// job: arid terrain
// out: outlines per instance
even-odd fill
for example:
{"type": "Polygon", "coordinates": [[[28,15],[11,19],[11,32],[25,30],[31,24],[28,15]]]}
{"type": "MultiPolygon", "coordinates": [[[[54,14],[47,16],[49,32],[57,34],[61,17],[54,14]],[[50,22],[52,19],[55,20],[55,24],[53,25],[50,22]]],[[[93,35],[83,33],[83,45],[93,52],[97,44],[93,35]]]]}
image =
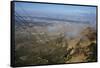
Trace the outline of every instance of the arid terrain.
{"type": "Polygon", "coordinates": [[[77,5],[65,5],[61,4],[38,3],[32,2],[34,3],[28,2],[15,2],[14,5],[13,10],[14,10],[12,18],[12,22],[15,27],[14,26],[15,30],[15,40],[13,40],[15,44],[15,45],[12,46],[15,48],[11,49],[14,51],[14,54],[12,54],[12,62],[15,66],[19,66],[38,65],[59,64],[61,64],[77,63],[90,62],[96,62],[97,60],[97,20],[97,7],[93,6],[77,5]]]}
{"type": "Polygon", "coordinates": [[[97,60],[97,42],[96,37],[97,33],[96,31],[96,27],[91,26],[91,24],[83,23],[78,23],[67,21],[69,22],[63,21],[52,20],[50,21],[46,20],[42,20],[34,19],[34,21],[26,23],[25,22],[21,23],[20,23],[17,21],[16,20],[15,27],[15,57],[15,62],[17,66],[24,65],[33,65],[50,64],[61,64],[70,63],[87,62],[96,62],[97,60]]]}

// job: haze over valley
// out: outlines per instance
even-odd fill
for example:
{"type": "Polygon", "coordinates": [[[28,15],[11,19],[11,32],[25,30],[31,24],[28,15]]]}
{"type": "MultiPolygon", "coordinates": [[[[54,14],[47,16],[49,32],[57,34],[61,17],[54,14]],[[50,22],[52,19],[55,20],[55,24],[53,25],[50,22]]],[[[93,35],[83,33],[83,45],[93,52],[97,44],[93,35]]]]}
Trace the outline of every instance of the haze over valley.
{"type": "Polygon", "coordinates": [[[23,4],[19,2],[18,2],[16,3],[15,4],[15,44],[15,55],[16,55],[15,59],[15,63],[17,66],[24,65],[31,65],[50,64],[57,64],[68,63],[87,62],[96,62],[97,60],[97,48],[96,37],[97,33],[96,24],[96,9],[95,7],[83,6],[62,5],[45,4],[31,3],[25,3],[23,4]]]}

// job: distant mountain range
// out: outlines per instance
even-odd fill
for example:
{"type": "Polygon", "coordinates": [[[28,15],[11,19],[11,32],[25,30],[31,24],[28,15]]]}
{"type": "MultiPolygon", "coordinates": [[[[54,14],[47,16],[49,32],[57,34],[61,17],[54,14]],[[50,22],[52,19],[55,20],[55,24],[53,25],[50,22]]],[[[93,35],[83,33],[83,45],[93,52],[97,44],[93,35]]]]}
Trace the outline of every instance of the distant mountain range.
{"type": "Polygon", "coordinates": [[[26,23],[33,22],[35,21],[33,20],[37,20],[39,22],[40,20],[40,22],[44,20],[44,22],[46,21],[50,22],[48,21],[59,21],[64,22],[77,23],[81,23],[90,24],[90,22],[88,21],[79,20],[67,19],[59,18],[55,18],[43,17],[38,17],[26,16],[16,16],[16,19],[15,20],[20,22],[21,21],[28,22],[26,23]]]}

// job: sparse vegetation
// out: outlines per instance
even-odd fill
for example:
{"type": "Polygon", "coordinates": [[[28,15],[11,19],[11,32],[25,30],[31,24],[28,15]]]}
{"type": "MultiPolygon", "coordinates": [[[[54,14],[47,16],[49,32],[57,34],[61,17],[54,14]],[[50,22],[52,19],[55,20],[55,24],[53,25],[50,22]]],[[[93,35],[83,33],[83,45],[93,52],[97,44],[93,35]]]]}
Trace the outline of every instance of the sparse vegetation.
{"type": "Polygon", "coordinates": [[[15,36],[16,43],[15,41],[16,46],[15,53],[15,61],[16,65],[30,65],[47,64],[56,64],[65,63],[82,62],[90,62],[97,61],[96,46],[97,46],[95,41],[96,41],[96,35],[95,37],[96,32],[89,27],[81,32],[80,33],[82,36],[72,38],[71,36],[71,38],[67,38],[64,33],[63,31],[63,33],[59,33],[59,35],[54,36],[50,36],[48,33],[44,32],[45,33],[37,32],[33,27],[34,33],[32,33],[33,31],[32,32],[32,27],[29,27],[24,29],[20,28],[15,28],[20,30],[16,30],[15,34],[16,38],[15,36]]]}

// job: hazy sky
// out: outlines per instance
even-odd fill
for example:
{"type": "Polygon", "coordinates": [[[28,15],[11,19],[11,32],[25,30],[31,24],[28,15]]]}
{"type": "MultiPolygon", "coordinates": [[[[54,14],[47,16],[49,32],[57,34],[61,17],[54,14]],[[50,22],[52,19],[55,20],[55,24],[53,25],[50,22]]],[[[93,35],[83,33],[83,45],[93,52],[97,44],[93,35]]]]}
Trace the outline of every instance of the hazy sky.
{"type": "Polygon", "coordinates": [[[74,21],[74,19],[79,20],[77,19],[83,20],[81,19],[85,20],[89,20],[93,22],[97,21],[96,20],[96,7],[82,6],[77,6],[73,5],[75,6],[69,5],[62,5],[48,4],[33,3],[21,2],[16,2],[15,5],[15,11],[20,15],[24,15],[28,16],[26,15],[31,16],[38,16],[43,17],[41,16],[45,17],[43,16],[47,17],[56,18],[56,17],[65,18],[71,19],[71,17],[74,21]]]}
{"type": "Polygon", "coordinates": [[[18,11],[22,11],[21,10],[22,7],[23,9],[31,12],[32,11],[43,12],[50,13],[54,13],[58,14],[56,13],[61,14],[69,14],[74,13],[72,14],[77,13],[82,13],[91,14],[95,14],[96,12],[96,7],[80,6],[76,6],[68,5],[61,5],[47,4],[33,3],[17,2],[16,1],[16,6],[15,4],[16,8],[14,8],[18,11]]]}

